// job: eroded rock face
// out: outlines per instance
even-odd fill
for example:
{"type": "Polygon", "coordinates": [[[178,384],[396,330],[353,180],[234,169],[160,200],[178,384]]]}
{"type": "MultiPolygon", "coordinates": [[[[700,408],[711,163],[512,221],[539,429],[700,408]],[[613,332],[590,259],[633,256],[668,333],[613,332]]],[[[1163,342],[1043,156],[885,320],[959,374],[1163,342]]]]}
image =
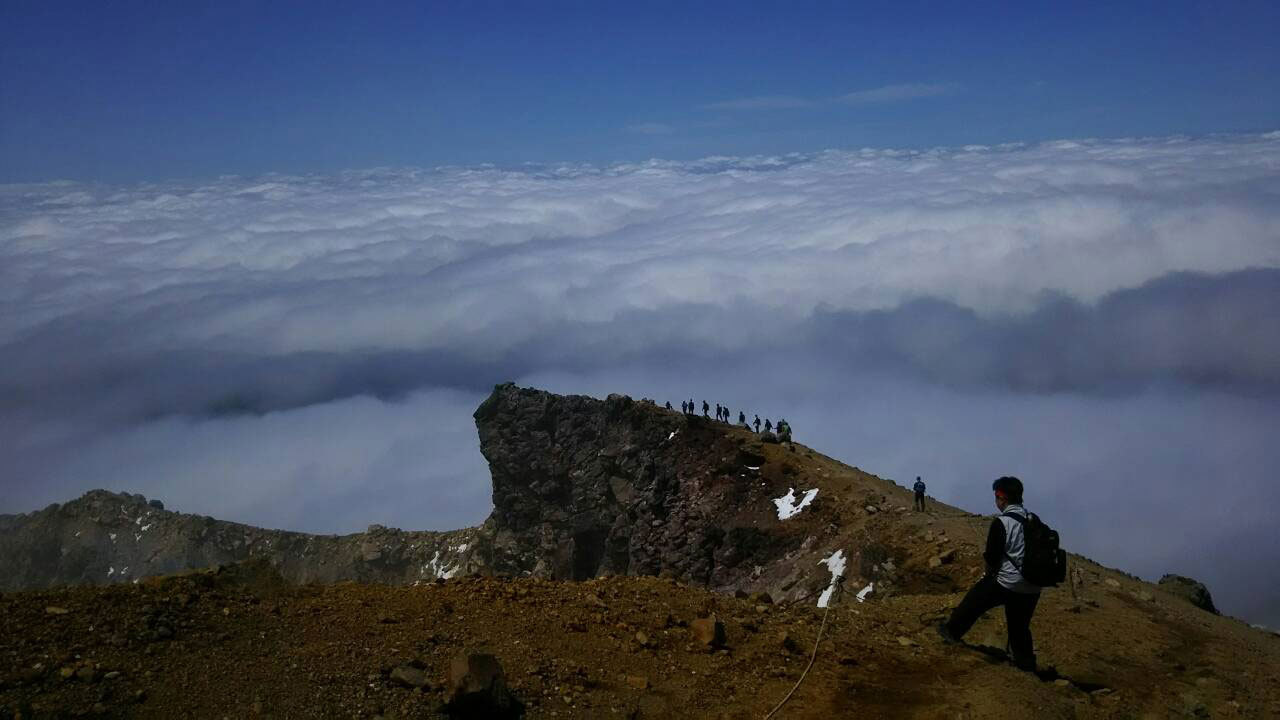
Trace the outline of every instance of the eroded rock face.
{"type": "Polygon", "coordinates": [[[769,564],[799,543],[791,534],[769,532],[779,524],[769,517],[774,506],[746,466],[764,461],[764,455],[747,440],[748,433],[728,433],[723,423],[664,410],[651,403],[614,394],[604,401],[582,396],[561,396],[508,384],[499,386],[475,413],[481,449],[491,467],[495,510],[483,527],[493,570],[563,579],[583,579],[610,574],[669,575],[718,587],[735,586],[757,566],[769,564]]]}
{"type": "Polygon", "coordinates": [[[1197,607],[1215,614],[1219,614],[1213,603],[1209,590],[1204,584],[1191,578],[1173,574],[1166,574],[1159,581],[1160,587],[1166,591],[1184,598],[1197,607]]]}

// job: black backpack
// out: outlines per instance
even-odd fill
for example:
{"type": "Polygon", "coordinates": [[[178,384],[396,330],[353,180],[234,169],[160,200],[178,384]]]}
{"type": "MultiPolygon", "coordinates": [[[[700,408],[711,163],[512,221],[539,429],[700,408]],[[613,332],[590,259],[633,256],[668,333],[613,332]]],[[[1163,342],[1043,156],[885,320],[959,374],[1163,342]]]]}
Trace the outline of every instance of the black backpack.
{"type": "Polygon", "coordinates": [[[1027,519],[1009,512],[1003,515],[1013,519],[1022,526],[1024,538],[1024,553],[1023,562],[1021,566],[1009,558],[1027,581],[1041,587],[1052,587],[1066,581],[1067,567],[1066,552],[1059,547],[1059,536],[1057,532],[1044,523],[1034,513],[1027,513],[1027,519]]]}

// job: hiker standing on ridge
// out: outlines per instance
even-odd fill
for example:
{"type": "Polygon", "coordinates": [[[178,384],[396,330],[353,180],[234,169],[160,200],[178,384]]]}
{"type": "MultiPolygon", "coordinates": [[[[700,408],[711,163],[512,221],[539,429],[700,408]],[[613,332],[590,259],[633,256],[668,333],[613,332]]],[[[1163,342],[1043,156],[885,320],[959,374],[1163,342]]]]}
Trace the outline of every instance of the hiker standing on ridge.
{"type": "Polygon", "coordinates": [[[766,433],[772,431],[772,424],[770,420],[766,418],[764,426],[766,433]]]}
{"type": "Polygon", "coordinates": [[[731,412],[729,408],[725,406],[723,414],[723,421],[728,425],[731,421],[731,412]]]}
{"type": "Polygon", "coordinates": [[[968,592],[947,621],[938,625],[938,633],[947,644],[958,643],[983,613],[1000,605],[1004,605],[1008,631],[1008,643],[1014,664],[1020,669],[1035,672],[1036,664],[1030,623],[1040,596],[1041,587],[1056,585],[1065,578],[1066,568],[1065,555],[1058,547],[1058,535],[1022,506],[1023,486],[1017,477],[1005,476],[993,482],[996,507],[1002,512],[992,520],[983,557],[988,571],[968,592]],[[1039,584],[1031,582],[1027,576],[1035,577],[1039,584]]]}
{"type": "Polygon", "coordinates": [[[705,399],[702,403],[702,409],[704,418],[709,418],[709,411],[710,407],[705,399]]]}
{"type": "Polygon", "coordinates": [[[754,424],[755,430],[758,434],[760,430],[761,420],[757,414],[754,419],[754,424]]]}
{"type": "Polygon", "coordinates": [[[722,420],[723,414],[723,408],[718,402],[716,405],[716,420],[718,421],[722,420]]]}
{"type": "Polygon", "coordinates": [[[915,509],[922,512],[925,511],[925,495],[926,485],[922,481],[920,476],[917,476],[913,487],[914,493],[914,503],[915,509]]]}
{"type": "Polygon", "coordinates": [[[747,423],[746,418],[744,413],[741,410],[738,417],[738,423],[746,427],[747,423]]]}
{"type": "Polygon", "coordinates": [[[665,405],[665,409],[671,411],[669,410],[673,410],[673,408],[670,402],[666,401],[665,405]]]}

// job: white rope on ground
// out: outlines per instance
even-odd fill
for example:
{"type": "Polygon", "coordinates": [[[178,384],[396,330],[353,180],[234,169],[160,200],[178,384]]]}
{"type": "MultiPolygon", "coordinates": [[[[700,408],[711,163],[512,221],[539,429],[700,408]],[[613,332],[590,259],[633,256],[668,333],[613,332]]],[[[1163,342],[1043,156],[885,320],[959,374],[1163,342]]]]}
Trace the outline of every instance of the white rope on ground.
{"type": "Polygon", "coordinates": [[[809,663],[796,683],[783,699],[765,716],[764,720],[770,720],[791,698],[795,692],[800,686],[815,663],[817,653],[827,622],[828,616],[832,607],[842,594],[844,577],[840,576],[837,580],[836,592],[824,611],[823,620],[816,639],[809,663]]]}

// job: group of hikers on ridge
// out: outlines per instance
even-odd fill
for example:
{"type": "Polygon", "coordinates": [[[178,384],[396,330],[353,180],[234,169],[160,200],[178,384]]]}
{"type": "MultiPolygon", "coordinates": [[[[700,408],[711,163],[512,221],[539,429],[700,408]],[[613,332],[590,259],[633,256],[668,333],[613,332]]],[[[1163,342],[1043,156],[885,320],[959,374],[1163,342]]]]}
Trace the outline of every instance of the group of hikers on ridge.
{"type": "MultiPolygon", "coordinates": [[[[763,424],[765,433],[772,433],[776,429],[779,441],[791,443],[791,427],[785,419],[780,419],[775,427],[770,419],[766,418],[763,424]]],[[[739,411],[737,419],[737,424],[750,429],[753,425],[757,433],[761,433],[761,420],[758,415],[754,415],[754,422],[749,424],[745,412],[739,411]]],[[[716,420],[721,422],[732,423],[732,414],[729,408],[718,403],[715,406],[716,420]]],[[[697,415],[697,406],[693,400],[681,403],[681,413],[688,415],[697,415]]],[[[711,407],[705,399],[702,403],[702,416],[709,419],[711,407]]],[[[666,410],[675,410],[669,401],[665,403],[666,410]]]]}

